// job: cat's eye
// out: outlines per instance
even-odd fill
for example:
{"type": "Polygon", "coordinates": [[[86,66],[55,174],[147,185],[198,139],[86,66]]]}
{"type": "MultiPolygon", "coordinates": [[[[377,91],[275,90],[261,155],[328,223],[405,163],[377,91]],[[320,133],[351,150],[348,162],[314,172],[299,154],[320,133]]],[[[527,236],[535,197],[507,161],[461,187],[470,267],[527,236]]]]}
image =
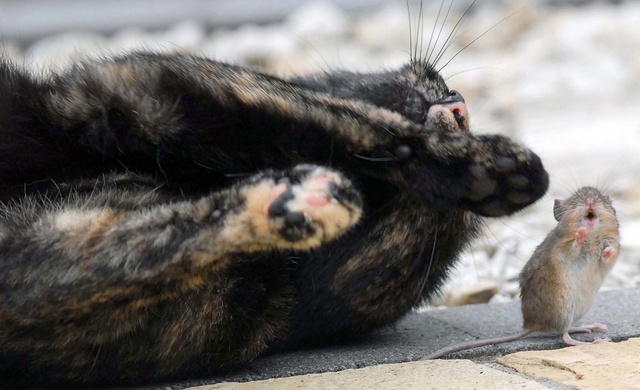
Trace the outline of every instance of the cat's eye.
{"type": "Polygon", "coordinates": [[[403,145],[398,145],[395,149],[393,153],[394,157],[399,161],[408,159],[412,154],[412,150],[408,145],[402,144],[403,145]]]}

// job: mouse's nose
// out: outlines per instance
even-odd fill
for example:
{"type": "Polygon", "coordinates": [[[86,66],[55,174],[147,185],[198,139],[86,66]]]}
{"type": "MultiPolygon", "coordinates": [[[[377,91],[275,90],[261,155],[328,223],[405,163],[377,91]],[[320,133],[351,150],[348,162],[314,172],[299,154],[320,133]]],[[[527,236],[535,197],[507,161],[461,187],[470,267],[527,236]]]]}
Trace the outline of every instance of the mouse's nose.
{"type": "Polygon", "coordinates": [[[595,203],[595,199],[592,197],[590,197],[586,199],[586,204],[589,206],[593,206],[595,203]]]}

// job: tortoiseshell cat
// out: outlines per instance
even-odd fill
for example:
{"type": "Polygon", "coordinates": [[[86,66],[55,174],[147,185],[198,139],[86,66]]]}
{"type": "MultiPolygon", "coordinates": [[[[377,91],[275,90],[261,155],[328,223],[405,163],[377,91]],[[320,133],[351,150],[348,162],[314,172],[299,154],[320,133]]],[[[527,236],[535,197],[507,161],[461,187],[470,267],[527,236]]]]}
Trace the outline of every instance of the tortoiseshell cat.
{"type": "Polygon", "coordinates": [[[64,74],[40,80],[6,62],[0,64],[0,348],[0,377],[4,386],[135,383],[208,375],[225,366],[251,360],[266,352],[345,339],[391,323],[436,291],[460,252],[477,233],[480,216],[504,216],[526,207],[545,194],[549,179],[537,155],[504,136],[470,134],[466,107],[460,94],[450,90],[431,64],[417,57],[400,70],[376,74],[338,72],[288,80],[194,56],[136,53],[115,58],[80,64],[64,74]]]}

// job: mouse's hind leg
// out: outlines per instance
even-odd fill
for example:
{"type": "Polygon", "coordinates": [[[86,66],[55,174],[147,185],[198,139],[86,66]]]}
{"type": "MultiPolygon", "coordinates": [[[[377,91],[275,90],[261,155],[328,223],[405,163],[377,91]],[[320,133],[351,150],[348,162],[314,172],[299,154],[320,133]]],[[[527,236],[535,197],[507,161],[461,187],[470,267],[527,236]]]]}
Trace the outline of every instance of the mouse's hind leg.
{"type": "Polygon", "coordinates": [[[607,330],[607,326],[603,324],[599,323],[593,323],[593,324],[576,327],[570,327],[567,331],[567,333],[585,333],[600,332],[605,333],[607,330]]]}
{"type": "Polygon", "coordinates": [[[611,340],[607,338],[599,338],[590,343],[588,342],[584,342],[573,339],[569,334],[576,333],[581,333],[604,332],[608,331],[606,325],[598,323],[577,327],[572,327],[567,330],[562,336],[562,341],[569,345],[575,345],[594,344],[608,342],[611,340]]]}

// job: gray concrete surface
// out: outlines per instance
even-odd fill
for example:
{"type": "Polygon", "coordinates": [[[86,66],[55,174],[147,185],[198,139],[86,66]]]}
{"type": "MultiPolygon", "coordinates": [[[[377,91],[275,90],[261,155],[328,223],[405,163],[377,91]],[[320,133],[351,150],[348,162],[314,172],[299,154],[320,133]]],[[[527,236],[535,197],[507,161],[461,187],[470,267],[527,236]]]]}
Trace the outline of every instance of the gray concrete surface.
{"type": "MultiPolygon", "coordinates": [[[[321,373],[384,364],[414,361],[442,347],[466,340],[496,336],[520,331],[522,322],[519,301],[503,304],[475,305],[416,313],[412,313],[395,325],[352,343],[324,348],[289,352],[265,357],[257,360],[246,367],[216,378],[169,384],[144,389],[176,390],[194,386],[230,381],[241,382],[314,373],[321,373]]],[[[579,323],[599,322],[609,326],[607,336],[615,342],[640,335],[640,289],[626,289],[601,292],[596,299],[592,308],[579,323]]],[[[546,334],[535,334],[521,340],[503,345],[484,347],[451,355],[447,358],[465,358],[480,362],[491,360],[495,357],[516,351],[549,349],[563,347],[558,336],[546,334]]],[[[576,335],[575,339],[590,340],[594,335],[576,335]]]]}

